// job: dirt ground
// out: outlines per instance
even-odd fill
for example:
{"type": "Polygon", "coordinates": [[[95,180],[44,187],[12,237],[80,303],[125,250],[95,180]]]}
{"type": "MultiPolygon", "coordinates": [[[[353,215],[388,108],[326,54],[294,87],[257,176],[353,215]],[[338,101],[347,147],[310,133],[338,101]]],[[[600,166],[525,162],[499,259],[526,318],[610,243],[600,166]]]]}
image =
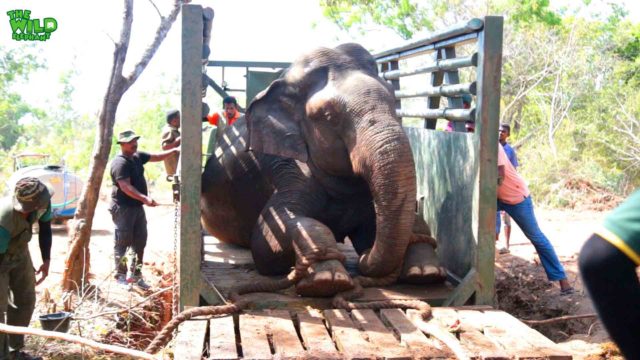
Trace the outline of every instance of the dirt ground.
{"type": "MultiPolygon", "coordinates": [[[[584,242],[604,217],[604,213],[593,211],[565,211],[537,209],[537,215],[541,227],[555,247],[573,285],[578,291],[572,296],[560,296],[558,286],[548,282],[536,256],[533,247],[515,225],[511,240],[511,255],[497,255],[496,265],[497,307],[521,319],[544,319],[559,316],[592,313],[593,308],[584,291],[577,270],[577,254],[584,242]]],[[[70,332],[103,342],[117,343],[128,347],[141,349],[145,347],[163,315],[163,301],[171,303],[169,299],[156,296],[122,316],[112,313],[138,303],[150,294],[131,292],[119,287],[112,281],[113,257],[112,223],[105,202],[101,202],[96,211],[91,244],[91,271],[94,276],[92,283],[96,284],[100,291],[89,291],[81,300],[76,298],[77,309],[74,316],[80,318],[96,317],[92,319],[73,321],[70,332]]],[[[171,272],[172,265],[169,260],[173,251],[173,208],[168,205],[147,209],[149,237],[145,259],[144,277],[155,287],[152,292],[167,285],[167,274],[162,280],[162,274],[171,272]]],[[[604,353],[600,344],[607,341],[607,336],[597,319],[568,321],[536,328],[579,358],[597,359],[618,358],[604,353]]],[[[36,317],[51,307],[51,302],[61,303],[58,285],[61,279],[67,244],[66,230],[64,226],[55,226],[50,276],[37,289],[38,303],[32,326],[40,327],[36,317]],[[53,299],[47,304],[46,298],[53,299]]],[[[28,337],[28,351],[53,359],[110,358],[114,357],[57,341],[28,337]]],[[[36,241],[32,241],[32,252],[36,268],[41,264],[36,241]]],[[[158,200],[167,204],[171,201],[167,198],[158,200]]]]}

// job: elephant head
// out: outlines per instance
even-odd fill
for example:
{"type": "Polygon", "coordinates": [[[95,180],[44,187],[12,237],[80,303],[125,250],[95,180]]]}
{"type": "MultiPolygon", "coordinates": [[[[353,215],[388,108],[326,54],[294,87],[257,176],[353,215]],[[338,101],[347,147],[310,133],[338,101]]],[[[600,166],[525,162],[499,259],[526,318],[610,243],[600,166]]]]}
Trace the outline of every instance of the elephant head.
{"type": "Polygon", "coordinates": [[[248,147],[252,150],[308,162],[313,175],[321,179],[326,178],[351,180],[362,177],[368,184],[376,214],[376,238],[373,246],[360,257],[359,267],[362,274],[369,276],[384,276],[399,268],[408,245],[413,225],[416,187],[414,163],[408,139],[395,115],[395,106],[393,92],[388,85],[378,77],[375,59],[358,44],[344,44],[334,49],[320,48],[301,57],[278,79],[256,97],[247,110],[246,115],[249,138],[248,147]]]}

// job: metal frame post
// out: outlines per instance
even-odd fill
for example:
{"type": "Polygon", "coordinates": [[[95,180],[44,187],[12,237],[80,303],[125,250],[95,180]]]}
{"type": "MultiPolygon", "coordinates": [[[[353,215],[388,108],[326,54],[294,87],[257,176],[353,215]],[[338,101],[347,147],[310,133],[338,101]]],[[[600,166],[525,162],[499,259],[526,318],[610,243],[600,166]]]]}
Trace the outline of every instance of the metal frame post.
{"type": "Polygon", "coordinates": [[[497,175],[498,127],[500,104],[503,28],[503,18],[498,16],[486,16],[484,20],[484,28],[480,33],[478,39],[478,59],[477,78],[478,94],[476,112],[476,124],[478,136],[474,137],[479,156],[477,160],[479,163],[478,190],[475,194],[478,205],[477,219],[474,223],[477,235],[476,268],[478,272],[478,287],[474,303],[492,305],[494,300],[495,289],[495,232],[497,175]]]}
{"type": "Polygon", "coordinates": [[[198,5],[182,5],[182,45],[181,54],[182,58],[181,83],[181,124],[180,187],[180,200],[181,212],[179,246],[179,287],[180,311],[184,310],[185,306],[197,306],[199,302],[201,274],[200,273],[201,245],[200,207],[202,152],[201,116],[202,98],[201,100],[202,69],[203,23],[203,8],[198,5]]]}

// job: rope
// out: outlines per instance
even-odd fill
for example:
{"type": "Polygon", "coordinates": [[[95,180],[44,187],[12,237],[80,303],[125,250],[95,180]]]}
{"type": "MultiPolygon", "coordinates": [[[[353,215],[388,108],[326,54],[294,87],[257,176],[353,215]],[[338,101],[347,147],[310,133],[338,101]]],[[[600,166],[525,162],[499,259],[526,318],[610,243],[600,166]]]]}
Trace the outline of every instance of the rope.
{"type": "MultiPolygon", "coordinates": [[[[249,300],[243,299],[241,295],[258,292],[273,292],[288,288],[294,285],[308,274],[308,268],[316,262],[328,260],[337,260],[344,263],[345,257],[338,249],[329,248],[304,256],[300,256],[293,270],[283,279],[265,281],[241,286],[231,292],[229,297],[233,303],[216,306],[208,306],[192,308],[184,311],[171,320],[158,334],[144,351],[154,355],[172,339],[174,332],[181,323],[198,316],[214,316],[227,315],[239,312],[248,306],[249,300]]],[[[336,295],[331,302],[334,307],[348,310],[361,309],[370,309],[377,310],[387,308],[394,308],[415,309],[419,311],[423,319],[428,319],[431,315],[431,308],[429,304],[423,301],[415,300],[392,300],[355,303],[351,301],[363,295],[363,287],[376,287],[390,285],[396,281],[403,266],[399,266],[395,271],[385,277],[375,278],[361,276],[354,278],[354,288],[336,295]]]]}
{"type": "Polygon", "coordinates": [[[354,288],[350,290],[335,295],[332,301],[332,305],[337,308],[341,308],[346,310],[365,309],[377,310],[382,309],[393,308],[414,309],[418,310],[422,319],[428,319],[431,315],[431,306],[426,302],[418,300],[403,299],[376,301],[360,302],[356,303],[352,301],[362,296],[365,287],[377,287],[386,286],[396,282],[402,268],[400,265],[393,273],[381,278],[375,278],[360,276],[354,278],[354,288]]]}
{"type": "Polygon", "coordinates": [[[239,312],[247,307],[249,301],[241,297],[241,295],[258,292],[273,292],[291,287],[304,276],[294,269],[284,279],[272,280],[242,286],[231,292],[230,298],[234,303],[216,306],[208,306],[192,308],[184,311],[173,318],[158,334],[145,350],[147,352],[151,354],[155,354],[167,344],[173,337],[174,332],[182,322],[186,321],[198,316],[214,316],[227,315],[239,312]]]}

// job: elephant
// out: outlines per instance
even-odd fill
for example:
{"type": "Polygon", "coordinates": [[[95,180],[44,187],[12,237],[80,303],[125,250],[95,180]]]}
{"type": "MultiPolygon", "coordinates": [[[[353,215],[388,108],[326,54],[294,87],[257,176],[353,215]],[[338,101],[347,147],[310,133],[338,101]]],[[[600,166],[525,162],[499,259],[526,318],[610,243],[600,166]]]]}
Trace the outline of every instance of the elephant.
{"type": "Polygon", "coordinates": [[[359,44],[344,44],[332,49],[320,48],[303,55],[251,102],[244,117],[225,130],[213,155],[206,163],[202,176],[201,208],[203,225],[208,232],[222,241],[250,248],[258,273],[265,275],[285,275],[295,266],[306,266],[307,275],[296,284],[297,293],[308,296],[330,296],[353,287],[353,280],[344,267],[337,243],[349,238],[359,256],[358,269],[361,276],[377,278],[396,275],[408,282],[422,283],[443,277],[443,270],[435,264],[434,241],[424,224],[414,232],[416,189],[416,174],[409,141],[396,116],[393,89],[379,78],[375,59],[359,44]]]}

